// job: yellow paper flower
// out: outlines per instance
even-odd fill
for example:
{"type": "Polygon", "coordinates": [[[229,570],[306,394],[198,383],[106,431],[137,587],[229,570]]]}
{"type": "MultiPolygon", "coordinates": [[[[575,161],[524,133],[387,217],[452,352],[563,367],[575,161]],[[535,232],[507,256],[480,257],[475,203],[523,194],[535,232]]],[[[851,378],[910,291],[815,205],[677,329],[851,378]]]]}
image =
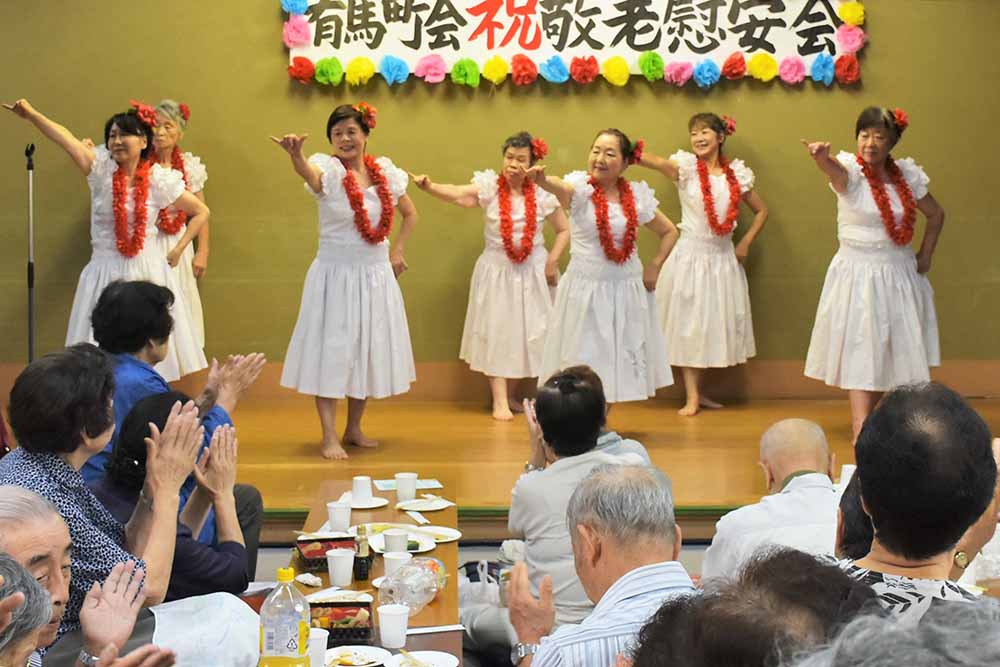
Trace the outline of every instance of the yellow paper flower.
{"type": "Polygon", "coordinates": [[[507,77],[510,70],[508,63],[502,57],[495,55],[488,60],[484,65],[482,71],[482,76],[495,85],[500,85],[507,77]]]}
{"type": "Polygon", "coordinates": [[[774,57],[768,53],[760,52],[751,57],[747,66],[749,75],[762,82],[768,82],[774,79],[778,73],[778,64],[774,57]]]}
{"type": "Polygon", "coordinates": [[[859,26],[863,24],[865,20],[865,9],[862,3],[853,0],[842,4],[838,7],[838,16],[846,23],[850,25],[859,26]]]}
{"type": "Polygon", "coordinates": [[[630,75],[629,67],[627,62],[622,56],[615,56],[605,61],[602,67],[602,74],[605,79],[613,85],[621,87],[626,85],[629,81],[630,75]]]}
{"type": "Polygon", "coordinates": [[[356,57],[349,62],[346,69],[345,76],[347,83],[354,86],[365,85],[374,75],[376,70],[374,62],[366,57],[356,57]]]}

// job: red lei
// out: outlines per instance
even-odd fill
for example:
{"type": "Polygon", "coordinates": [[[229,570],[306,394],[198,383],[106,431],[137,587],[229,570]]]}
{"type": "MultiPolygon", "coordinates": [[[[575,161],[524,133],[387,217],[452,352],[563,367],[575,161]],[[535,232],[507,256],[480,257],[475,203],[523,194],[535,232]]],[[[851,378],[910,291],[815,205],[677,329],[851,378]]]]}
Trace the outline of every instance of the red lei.
{"type": "Polygon", "coordinates": [[[901,246],[909,245],[913,237],[917,206],[911,190],[896,162],[890,156],[886,162],[886,170],[889,175],[903,206],[903,215],[901,223],[897,226],[885,183],[877,177],[873,169],[859,154],[855,156],[869,185],[874,200],[880,212],[886,232],[895,244],[901,246]]]}
{"type": "Polygon", "coordinates": [[[394,206],[387,181],[375,158],[369,155],[364,155],[364,165],[370,180],[376,188],[381,207],[381,212],[379,222],[376,228],[372,229],[369,217],[364,203],[364,194],[358,185],[357,180],[350,168],[344,163],[346,173],[343,179],[343,185],[349,202],[354,214],[355,227],[364,240],[369,244],[376,245],[382,242],[389,236],[392,226],[394,206]]]}
{"type": "Polygon", "coordinates": [[[534,241],[537,229],[537,205],[535,183],[530,180],[523,180],[522,191],[524,199],[524,213],[525,223],[520,243],[520,248],[515,248],[513,238],[513,221],[511,211],[511,191],[509,183],[501,174],[498,178],[498,197],[500,220],[500,230],[505,252],[510,261],[516,264],[522,263],[532,254],[534,241]]]}
{"type": "MultiPolygon", "coordinates": [[[[172,236],[178,233],[184,226],[187,221],[187,215],[183,211],[177,210],[175,214],[171,216],[167,208],[159,210],[157,226],[160,230],[166,234],[172,236]]],[[[172,153],[171,160],[171,167],[181,173],[185,184],[185,190],[188,190],[188,181],[183,158],[179,148],[175,146],[172,153]]]]}
{"type": "Polygon", "coordinates": [[[146,235],[147,211],[146,205],[149,189],[149,174],[152,164],[146,160],[139,164],[134,177],[133,198],[134,208],[132,234],[129,236],[129,224],[126,200],[128,193],[128,184],[125,170],[119,165],[112,178],[114,224],[117,250],[124,256],[130,258],[137,256],[143,249],[146,235]]]}
{"type": "Polygon", "coordinates": [[[697,168],[708,225],[714,234],[721,237],[729,235],[735,227],[737,218],[739,214],[739,204],[741,196],[741,188],[735,174],[728,161],[720,155],[719,160],[727,181],[730,194],[728,207],[725,221],[720,224],[718,218],[707,165],[703,160],[697,158],[697,168]]]}
{"type": "Polygon", "coordinates": [[[638,217],[635,206],[635,198],[630,184],[624,178],[619,178],[617,182],[621,206],[627,222],[621,250],[616,248],[610,226],[609,215],[609,205],[605,192],[592,176],[588,181],[593,188],[592,200],[595,210],[596,224],[601,244],[605,255],[608,260],[620,264],[625,263],[631,256],[635,250],[638,225],[638,217]]]}

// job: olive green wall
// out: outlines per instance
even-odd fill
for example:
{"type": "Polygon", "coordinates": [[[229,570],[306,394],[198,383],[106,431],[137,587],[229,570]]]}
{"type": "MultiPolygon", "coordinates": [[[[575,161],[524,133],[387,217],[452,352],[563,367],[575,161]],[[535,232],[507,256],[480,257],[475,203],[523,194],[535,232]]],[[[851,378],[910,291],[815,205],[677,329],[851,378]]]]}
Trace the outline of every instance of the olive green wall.
{"type": "MultiPolygon", "coordinates": [[[[497,166],[502,138],[522,127],[546,138],[553,150],[547,162],[552,174],[583,167],[590,140],[598,128],[613,125],[646,139],[651,150],[667,153],[686,145],[686,118],[703,108],[733,115],[740,124],[729,154],[745,158],[757,173],[757,190],[770,206],[771,220],[753,249],[748,268],[760,359],[803,359],[825,268],[836,247],[835,202],[798,139],[829,139],[839,148],[851,149],[854,117],[867,104],[899,105],[911,113],[912,125],[897,154],[915,156],[932,177],[932,190],[948,212],[947,226],[932,271],[946,359],[996,359],[1000,267],[996,257],[996,115],[1000,67],[990,48],[1000,28],[998,0],[882,0],[867,2],[872,42],[863,53],[863,86],[850,90],[805,85],[792,91],[780,83],[724,83],[708,93],[637,80],[621,90],[600,82],[582,90],[574,85],[464,89],[415,81],[390,89],[378,78],[363,89],[304,87],[287,80],[278,0],[131,2],[49,0],[37,3],[0,2],[0,97],[7,102],[22,96],[78,134],[99,139],[104,120],[134,97],[153,103],[166,95],[188,103],[194,112],[184,146],[205,159],[210,175],[206,192],[212,211],[212,261],[202,286],[210,355],[257,348],[280,360],[294,324],[302,281],[316,246],[316,210],[280,149],[268,142],[268,134],[309,132],[308,150],[326,150],[323,134],[327,115],[335,104],[365,98],[382,112],[370,148],[414,172],[428,172],[438,181],[466,182],[474,169],[497,166]]],[[[4,114],[0,124],[0,362],[21,362],[25,354],[26,180],[21,152],[26,142],[38,142],[36,185],[39,345],[42,352],[61,346],[77,277],[88,257],[88,187],[64,154],[14,115],[4,114]]],[[[411,269],[402,279],[417,360],[446,361],[456,359],[471,270],[482,243],[478,213],[449,207],[413,192],[422,219],[407,252],[411,269]]],[[[680,214],[674,188],[659,175],[635,171],[631,177],[651,180],[669,217],[680,214]]],[[[655,239],[642,235],[642,254],[648,258],[655,239]]]]}

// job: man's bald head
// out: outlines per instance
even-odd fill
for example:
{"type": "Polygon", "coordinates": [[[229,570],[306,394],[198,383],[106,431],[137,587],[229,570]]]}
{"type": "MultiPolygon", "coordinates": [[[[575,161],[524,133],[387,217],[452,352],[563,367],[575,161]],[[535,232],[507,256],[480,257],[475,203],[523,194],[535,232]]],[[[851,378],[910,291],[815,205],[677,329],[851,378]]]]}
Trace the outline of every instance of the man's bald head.
{"type": "MultiPolygon", "coordinates": [[[[831,462],[829,448],[823,429],[816,423],[802,419],[794,418],[780,421],[770,427],[763,435],[760,442],[760,462],[775,484],[779,485],[792,473],[806,470],[829,474],[831,462]]],[[[773,482],[769,480],[770,487],[773,482]]]]}

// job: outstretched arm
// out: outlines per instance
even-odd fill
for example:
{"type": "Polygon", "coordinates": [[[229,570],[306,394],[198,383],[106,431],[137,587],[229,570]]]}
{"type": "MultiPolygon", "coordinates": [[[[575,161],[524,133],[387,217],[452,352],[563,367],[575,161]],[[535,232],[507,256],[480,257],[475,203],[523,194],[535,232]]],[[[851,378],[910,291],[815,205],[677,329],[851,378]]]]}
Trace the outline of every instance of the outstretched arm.
{"type": "Polygon", "coordinates": [[[679,236],[679,232],[675,224],[657,208],[654,219],[645,226],[660,237],[659,247],[655,256],[645,268],[643,278],[646,289],[651,292],[655,290],[657,280],[663,264],[669,256],[679,236]]]}
{"type": "Polygon", "coordinates": [[[294,170],[309,186],[317,194],[322,194],[322,171],[316,166],[309,164],[302,151],[303,145],[309,134],[302,135],[288,134],[280,138],[271,135],[271,140],[280,146],[289,154],[294,170]]]}
{"type": "Polygon", "coordinates": [[[844,166],[830,155],[831,142],[809,142],[803,139],[802,142],[805,146],[821,171],[826,174],[835,191],[841,194],[846,194],[848,185],[848,172],[844,166]]]}
{"type": "Polygon", "coordinates": [[[474,184],[458,185],[433,183],[427,175],[415,175],[411,173],[410,176],[414,184],[421,190],[445,202],[466,208],[475,208],[479,206],[479,188],[474,184]]]}
{"type": "Polygon", "coordinates": [[[642,167],[653,169],[658,171],[671,180],[676,182],[679,177],[679,169],[677,163],[670,159],[645,151],[637,164],[642,167]]]}
{"type": "Polygon", "coordinates": [[[745,262],[749,252],[750,247],[762,229],[768,217],[768,210],[766,205],[762,198],[753,189],[743,194],[742,199],[751,209],[755,215],[750,229],[745,233],[736,247],[735,251],[738,261],[741,263],[745,262]]]}
{"type": "Polygon", "coordinates": [[[82,142],[65,127],[51,120],[33,108],[27,100],[21,98],[12,104],[3,104],[4,108],[27,120],[37,127],[43,135],[57,144],[67,153],[78,167],[85,175],[89,175],[95,158],[93,148],[82,142]]]}
{"type": "Polygon", "coordinates": [[[530,178],[540,187],[544,190],[554,195],[558,200],[563,209],[569,209],[571,204],[573,192],[573,187],[564,180],[546,175],[544,165],[537,164],[527,169],[523,169],[526,178],[530,178]]]}

